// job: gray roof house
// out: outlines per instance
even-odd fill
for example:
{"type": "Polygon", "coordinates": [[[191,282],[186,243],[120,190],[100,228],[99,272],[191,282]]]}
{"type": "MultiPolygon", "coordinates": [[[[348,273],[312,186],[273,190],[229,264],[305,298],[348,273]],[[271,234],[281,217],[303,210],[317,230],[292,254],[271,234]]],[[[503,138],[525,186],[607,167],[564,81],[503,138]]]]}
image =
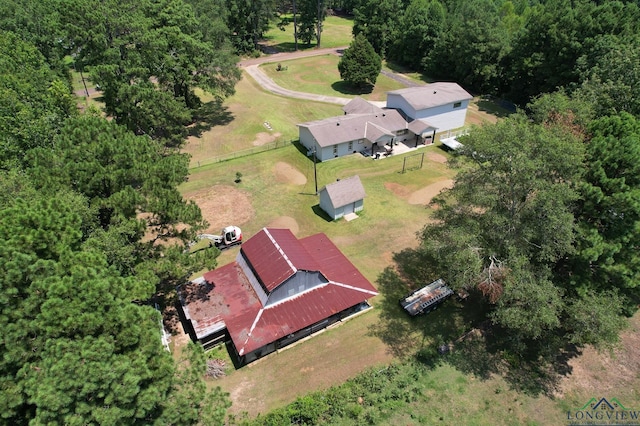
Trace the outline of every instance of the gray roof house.
{"type": "Polygon", "coordinates": [[[434,142],[436,131],[442,132],[464,126],[467,108],[472,96],[456,83],[438,82],[422,86],[408,88],[387,92],[386,108],[381,108],[360,97],[356,97],[343,107],[344,115],[325,119],[298,124],[300,143],[305,146],[309,155],[315,155],[317,160],[323,161],[358,152],[368,155],[379,157],[380,152],[387,153],[393,151],[393,146],[401,142],[410,147],[421,145],[428,145],[434,142]]]}
{"type": "Polygon", "coordinates": [[[465,121],[467,108],[473,96],[456,83],[446,82],[436,82],[424,86],[408,88],[387,92],[387,108],[391,108],[401,110],[408,120],[424,119],[437,128],[441,132],[457,128],[463,127],[465,121]]]}
{"type": "Polygon", "coordinates": [[[355,97],[341,109],[346,113],[344,114],[369,114],[382,113],[383,109],[373,104],[358,96],[355,97]]]}
{"type": "Polygon", "coordinates": [[[326,212],[334,221],[348,214],[357,212],[363,210],[363,200],[366,196],[364,188],[358,175],[356,175],[348,178],[341,179],[322,188],[319,192],[320,199],[319,204],[322,210],[326,212]]]}
{"type": "MultiPolygon", "coordinates": [[[[397,110],[381,109],[372,105],[374,112],[368,113],[348,113],[344,115],[315,121],[298,124],[300,141],[307,149],[309,155],[314,154],[319,161],[323,161],[358,152],[372,154],[377,150],[382,150],[384,146],[400,141],[413,141],[428,134],[435,133],[436,128],[423,120],[411,126],[397,110]]],[[[367,106],[361,104],[357,110],[361,110],[367,106]]]]}

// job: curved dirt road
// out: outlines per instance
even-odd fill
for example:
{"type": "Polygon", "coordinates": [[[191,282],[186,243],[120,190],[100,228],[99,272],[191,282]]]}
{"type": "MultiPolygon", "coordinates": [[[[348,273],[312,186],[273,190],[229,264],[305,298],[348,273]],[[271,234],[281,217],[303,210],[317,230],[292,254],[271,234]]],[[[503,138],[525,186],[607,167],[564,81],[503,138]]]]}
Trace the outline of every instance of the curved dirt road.
{"type": "MultiPolygon", "coordinates": [[[[322,95],[295,91],[283,88],[275,83],[275,82],[259,69],[259,65],[265,63],[269,63],[307,57],[331,54],[340,55],[347,47],[315,49],[293,52],[286,52],[271,54],[257,58],[247,59],[239,62],[239,66],[245,70],[256,82],[266,90],[275,94],[288,97],[342,105],[346,105],[352,98],[322,95]]],[[[399,82],[408,87],[413,87],[421,85],[420,84],[397,74],[382,70],[381,73],[399,82]]],[[[385,106],[387,102],[373,102],[379,106],[385,106]]]]}

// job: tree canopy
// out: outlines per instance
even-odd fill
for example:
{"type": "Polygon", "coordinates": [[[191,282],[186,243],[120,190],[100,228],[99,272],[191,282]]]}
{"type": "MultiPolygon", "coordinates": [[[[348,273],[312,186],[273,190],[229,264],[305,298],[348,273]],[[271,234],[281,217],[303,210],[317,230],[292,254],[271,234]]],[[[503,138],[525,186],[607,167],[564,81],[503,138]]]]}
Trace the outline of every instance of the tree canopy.
{"type": "Polygon", "coordinates": [[[341,78],[348,83],[357,87],[363,87],[367,85],[374,85],[381,70],[381,57],[376,53],[371,45],[363,35],[358,35],[351,44],[345,51],[339,62],[338,67],[341,78]]]}
{"type": "Polygon", "coordinates": [[[218,389],[205,390],[202,347],[191,348],[189,360],[176,364],[161,343],[161,315],[152,305],[197,270],[215,267],[218,250],[203,251],[191,257],[184,246],[204,224],[198,206],[183,199],[177,187],[188,175],[188,158],[172,148],[180,144],[187,120],[200,102],[192,95],[196,84],[221,98],[231,93],[239,73],[229,52],[224,29],[212,30],[202,37],[190,7],[179,1],[135,2],[127,12],[122,4],[86,1],[33,4],[28,1],[16,2],[20,10],[61,11],[47,16],[46,27],[55,28],[56,42],[51,45],[30,30],[39,26],[40,13],[16,15],[16,19],[0,18],[0,146],[0,268],[2,344],[0,348],[0,387],[3,424],[220,424],[229,404],[227,396],[218,389]],[[68,69],[59,68],[62,51],[75,55],[78,66],[90,68],[95,74],[130,78],[103,85],[105,97],[141,94],[147,98],[133,108],[107,103],[110,119],[91,111],[80,114],[71,91],[68,69]],[[160,130],[156,127],[173,108],[180,119],[160,130]],[[205,54],[206,60],[198,62],[195,56],[205,54]]]}

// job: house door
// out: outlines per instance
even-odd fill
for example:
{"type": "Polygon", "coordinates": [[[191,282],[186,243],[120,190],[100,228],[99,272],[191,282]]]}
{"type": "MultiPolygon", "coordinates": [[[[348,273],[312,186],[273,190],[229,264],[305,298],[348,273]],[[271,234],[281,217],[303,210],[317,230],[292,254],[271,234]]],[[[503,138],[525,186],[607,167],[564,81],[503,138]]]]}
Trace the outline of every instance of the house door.
{"type": "Polygon", "coordinates": [[[345,206],[344,207],[344,214],[346,215],[354,212],[355,204],[356,203],[351,203],[345,206]]]}

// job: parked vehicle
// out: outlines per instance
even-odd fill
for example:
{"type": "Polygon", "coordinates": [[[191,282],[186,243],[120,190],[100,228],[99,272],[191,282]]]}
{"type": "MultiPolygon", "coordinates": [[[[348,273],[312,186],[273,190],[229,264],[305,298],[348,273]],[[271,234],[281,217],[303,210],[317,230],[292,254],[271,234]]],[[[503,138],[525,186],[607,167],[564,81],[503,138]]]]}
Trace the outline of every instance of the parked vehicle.
{"type": "Polygon", "coordinates": [[[221,250],[237,245],[242,243],[242,233],[240,228],[236,226],[226,226],[222,231],[220,235],[208,234],[199,234],[198,237],[200,239],[208,239],[210,242],[210,246],[215,246],[221,250]]]}
{"type": "Polygon", "coordinates": [[[454,292],[445,283],[442,279],[438,279],[430,284],[414,291],[404,298],[400,300],[400,304],[404,310],[413,316],[429,312],[438,308],[437,307],[451,296],[454,292]]]}

